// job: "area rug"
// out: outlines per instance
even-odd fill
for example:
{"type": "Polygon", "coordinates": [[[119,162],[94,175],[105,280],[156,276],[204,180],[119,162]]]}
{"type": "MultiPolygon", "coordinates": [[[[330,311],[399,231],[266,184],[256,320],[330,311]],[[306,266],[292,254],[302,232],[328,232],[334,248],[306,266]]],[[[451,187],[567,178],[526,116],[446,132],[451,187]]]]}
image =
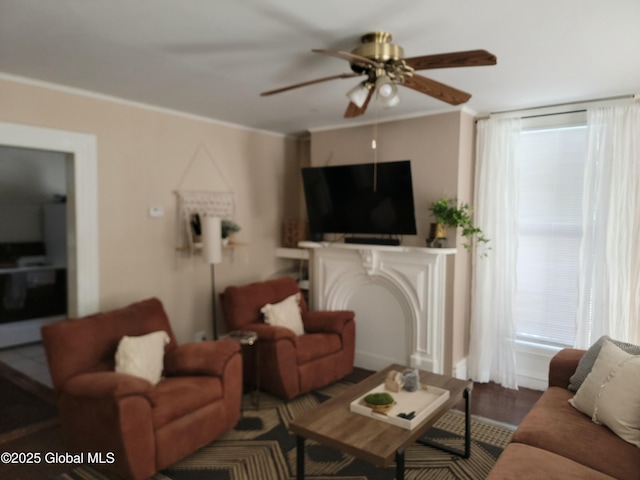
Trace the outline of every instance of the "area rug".
{"type": "MultiPolygon", "coordinates": [[[[152,477],[153,480],[287,480],[296,478],[295,462],[296,458],[295,437],[288,432],[288,424],[294,418],[312,409],[328,398],[342,392],[352,384],[340,382],[326,388],[287,402],[262,394],[259,411],[254,409],[245,397],[244,413],[236,428],[209,445],[152,477]]],[[[510,440],[514,427],[473,416],[471,423],[472,435],[471,458],[465,459],[428,447],[417,444],[406,449],[406,480],[479,480],[485,478],[500,454],[510,440]]],[[[395,467],[381,468],[311,441],[307,441],[305,469],[306,478],[310,480],[392,480],[395,476],[395,467]]],[[[430,438],[446,445],[463,449],[464,415],[456,410],[446,413],[427,434],[430,438]]],[[[58,476],[56,480],[107,480],[108,478],[90,468],[81,467],[58,476]]]]}

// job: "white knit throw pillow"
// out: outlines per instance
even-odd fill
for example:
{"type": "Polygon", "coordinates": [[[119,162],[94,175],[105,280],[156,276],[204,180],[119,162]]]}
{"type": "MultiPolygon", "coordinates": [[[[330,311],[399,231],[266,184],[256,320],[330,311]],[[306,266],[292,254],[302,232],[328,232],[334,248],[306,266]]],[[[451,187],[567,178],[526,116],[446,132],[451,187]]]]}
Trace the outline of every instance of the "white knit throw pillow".
{"type": "Polygon", "coordinates": [[[116,362],[115,371],[117,372],[129,374],[143,378],[155,385],[160,381],[163,369],[164,347],[171,340],[165,331],[157,331],[145,335],[133,337],[129,336],[125,336],[120,340],[115,357],[116,362]]]}

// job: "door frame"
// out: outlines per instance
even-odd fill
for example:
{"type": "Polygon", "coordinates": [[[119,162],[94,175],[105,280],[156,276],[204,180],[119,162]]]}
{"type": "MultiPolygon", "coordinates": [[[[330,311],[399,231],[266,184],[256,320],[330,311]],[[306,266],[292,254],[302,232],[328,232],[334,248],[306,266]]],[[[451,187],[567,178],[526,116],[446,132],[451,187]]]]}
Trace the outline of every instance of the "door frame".
{"type": "Polygon", "coordinates": [[[99,308],[99,257],[97,207],[97,143],[95,135],[26,125],[0,122],[0,145],[53,151],[65,153],[67,157],[67,205],[68,221],[67,244],[69,298],[68,299],[68,315],[72,317],[82,316],[96,312],[99,308]]]}

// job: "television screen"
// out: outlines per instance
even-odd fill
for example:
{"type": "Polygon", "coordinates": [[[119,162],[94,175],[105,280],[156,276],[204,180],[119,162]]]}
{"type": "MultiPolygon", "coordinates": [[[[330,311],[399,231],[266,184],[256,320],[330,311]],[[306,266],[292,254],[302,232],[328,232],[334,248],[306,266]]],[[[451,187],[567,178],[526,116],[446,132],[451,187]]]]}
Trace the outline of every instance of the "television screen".
{"type": "Polygon", "coordinates": [[[398,235],[407,234],[416,234],[416,225],[410,160],[390,162],[337,166],[303,168],[302,173],[305,196],[311,233],[382,234],[398,235]]]}

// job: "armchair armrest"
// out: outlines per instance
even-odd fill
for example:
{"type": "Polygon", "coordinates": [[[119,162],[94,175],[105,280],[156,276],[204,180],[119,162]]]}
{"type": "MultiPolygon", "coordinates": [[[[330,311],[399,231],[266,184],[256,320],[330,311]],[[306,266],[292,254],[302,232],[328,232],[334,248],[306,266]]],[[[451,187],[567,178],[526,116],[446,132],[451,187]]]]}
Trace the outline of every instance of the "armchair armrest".
{"type": "Polygon", "coordinates": [[[164,360],[164,371],[167,376],[203,375],[218,376],[222,376],[226,365],[230,359],[240,351],[240,345],[236,341],[225,339],[224,340],[197,342],[185,343],[166,353],[164,360]]]}
{"type": "Polygon", "coordinates": [[[549,370],[549,386],[556,386],[564,388],[568,388],[570,382],[570,378],[575,372],[580,360],[585,353],[585,350],[566,348],[557,353],[550,361],[549,370]]]}
{"type": "Polygon", "coordinates": [[[264,323],[251,323],[242,327],[242,330],[255,331],[261,341],[276,341],[284,339],[288,339],[297,345],[297,337],[293,331],[284,327],[271,325],[264,323]]]}
{"type": "Polygon", "coordinates": [[[111,371],[103,371],[77,375],[65,382],[61,391],[71,396],[97,399],[106,398],[111,398],[116,399],[128,396],[137,395],[145,395],[155,388],[150,382],[142,378],[127,374],[111,371]]]}
{"type": "Polygon", "coordinates": [[[302,318],[305,330],[310,333],[331,333],[342,334],[347,323],[353,320],[355,315],[353,311],[307,311],[302,314],[302,318]]]}

